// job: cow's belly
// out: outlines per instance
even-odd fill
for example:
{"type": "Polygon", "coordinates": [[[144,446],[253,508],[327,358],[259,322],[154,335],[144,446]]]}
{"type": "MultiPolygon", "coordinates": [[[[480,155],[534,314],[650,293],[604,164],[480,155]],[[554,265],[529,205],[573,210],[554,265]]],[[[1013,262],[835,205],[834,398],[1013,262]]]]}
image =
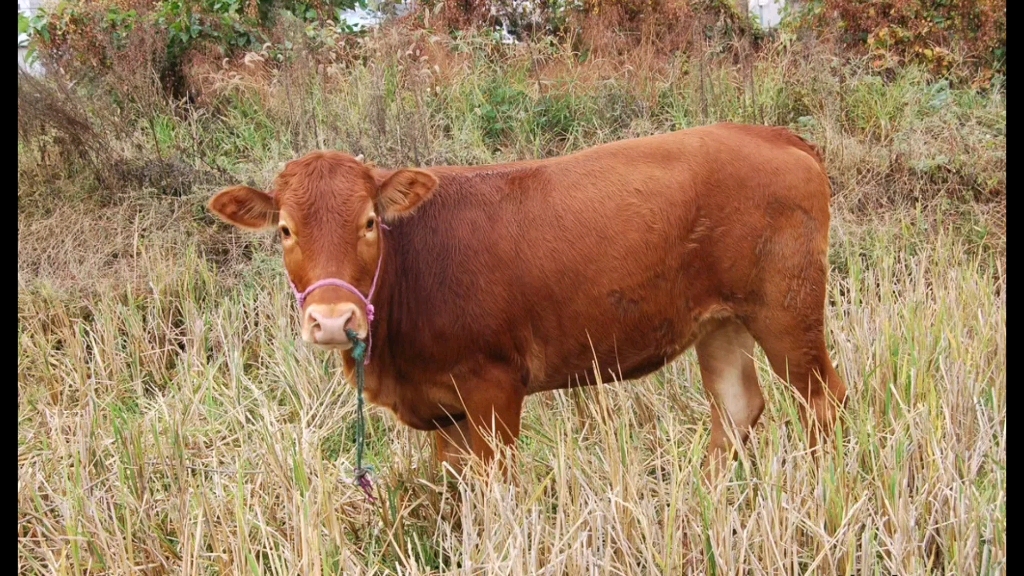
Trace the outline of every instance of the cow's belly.
{"type": "Polygon", "coordinates": [[[576,338],[564,338],[559,342],[549,342],[544,348],[551,352],[543,377],[532,381],[529,386],[529,393],[593,384],[595,380],[593,372],[595,359],[604,382],[635,379],[653,373],[681,355],[698,340],[707,321],[733,315],[732,309],[724,305],[714,304],[691,310],[675,310],[676,314],[666,314],[666,310],[648,311],[639,319],[608,322],[606,330],[595,333],[587,332],[576,338]]]}

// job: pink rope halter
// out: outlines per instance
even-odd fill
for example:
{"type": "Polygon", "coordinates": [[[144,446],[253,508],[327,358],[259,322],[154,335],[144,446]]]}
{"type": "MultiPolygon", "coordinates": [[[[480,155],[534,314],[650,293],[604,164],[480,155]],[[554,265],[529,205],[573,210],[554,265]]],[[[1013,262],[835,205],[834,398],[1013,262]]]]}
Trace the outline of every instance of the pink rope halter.
{"type": "MultiPolygon", "coordinates": [[[[384,253],[382,248],[370,290],[366,296],[352,285],[342,280],[334,278],[322,279],[313,283],[300,293],[289,277],[289,282],[297,301],[300,312],[308,296],[314,291],[322,287],[331,286],[342,288],[354,294],[364,303],[367,322],[367,350],[364,365],[369,365],[372,346],[372,334],[371,325],[373,321],[375,309],[371,301],[376,289],[384,253]]],[[[382,229],[389,229],[381,223],[378,218],[378,226],[382,229]]]]}

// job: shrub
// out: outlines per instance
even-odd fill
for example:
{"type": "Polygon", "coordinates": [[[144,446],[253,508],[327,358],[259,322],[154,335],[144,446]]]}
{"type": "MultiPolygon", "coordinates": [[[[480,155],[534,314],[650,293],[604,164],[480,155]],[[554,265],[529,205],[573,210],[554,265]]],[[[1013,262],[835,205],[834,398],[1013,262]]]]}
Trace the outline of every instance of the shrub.
{"type": "Polygon", "coordinates": [[[159,63],[159,73],[166,87],[180,96],[183,63],[190,52],[198,49],[208,52],[212,49],[224,57],[230,57],[242,51],[257,50],[268,41],[268,32],[278,12],[284,11],[305,21],[322,21],[336,16],[339,10],[352,7],[360,0],[200,0],[101,0],[94,2],[72,0],[63,2],[51,11],[42,11],[30,26],[33,32],[33,50],[49,64],[75,78],[108,73],[119,64],[133,67],[138,65],[138,54],[126,58],[133,31],[138,29],[140,34],[160,38],[160,45],[152,48],[160,54],[149,54],[149,61],[159,63]]]}
{"type": "Polygon", "coordinates": [[[835,30],[842,44],[869,54],[872,66],[878,70],[890,70],[907,63],[925,64],[938,76],[954,73],[971,75],[981,73],[980,84],[987,84],[994,73],[1005,73],[1006,17],[1006,0],[810,0],[796,19],[798,25],[816,30],[835,30]]]}

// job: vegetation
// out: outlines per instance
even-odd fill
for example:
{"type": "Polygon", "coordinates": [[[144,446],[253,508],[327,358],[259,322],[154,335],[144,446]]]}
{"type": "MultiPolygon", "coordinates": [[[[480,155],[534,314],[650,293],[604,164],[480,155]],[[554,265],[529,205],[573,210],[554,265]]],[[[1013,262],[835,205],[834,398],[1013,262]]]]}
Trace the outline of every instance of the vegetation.
{"type": "MultiPolygon", "coordinates": [[[[205,40],[180,53],[178,88],[165,83],[169,43],[137,4],[118,8],[137,15],[118,45],[101,42],[103,58],[79,61],[79,49],[61,53],[42,41],[43,18],[34,35],[52,78],[19,77],[19,425],[19,565],[21,573],[484,574],[660,573],[1005,574],[1006,495],[1005,96],[1003,74],[997,66],[937,68],[913,57],[879,68],[869,47],[860,54],[838,37],[787,28],[775,34],[757,30],[707,2],[679,7],[687,17],[674,32],[586,6],[556,31],[532,34],[521,44],[501,44],[487,28],[454,24],[432,5],[378,30],[355,35],[321,20],[270,11],[254,27],[263,36],[232,48],[205,40]],[[728,484],[702,485],[700,466],[711,422],[692,352],[646,379],[529,398],[515,483],[445,480],[432,462],[430,437],[395,424],[383,410],[370,408],[367,450],[383,497],[373,506],[350,481],[354,455],[355,393],[340,377],[337,358],[303,346],[274,238],[239,233],[214,221],[203,206],[215,189],[240,182],[266,187],[285,161],[314,148],[340,148],[381,165],[475,164],[562,154],[604,142],[724,120],[790,126],[822,147],[834,188],[829,317],[831,349],[852,398],[839,450],[814,465],[803,451],[793,399],[757,352],[768,407],[728,484]]],[[[81,41],[70,31],[60,47],[81,41]]]]}
{"type": "Polygon", "coordinates": [[[987,83],[994,72],[1005,72],[1005,47],[1006,41],[1005,0],[951,0],[933,1],[911,0],[874,0],[867,2],[852,2],[848,0],[812,0],[801,15],[802,25],[823,28],[836,28],[845,46],[866,48],[872,58],[872,66],[877,70],[893,69],[908,61],[923,63],[939,74],[949,74],[953,69],[965,66],[981,73],[974,81],[981,84],[987,83]]]}

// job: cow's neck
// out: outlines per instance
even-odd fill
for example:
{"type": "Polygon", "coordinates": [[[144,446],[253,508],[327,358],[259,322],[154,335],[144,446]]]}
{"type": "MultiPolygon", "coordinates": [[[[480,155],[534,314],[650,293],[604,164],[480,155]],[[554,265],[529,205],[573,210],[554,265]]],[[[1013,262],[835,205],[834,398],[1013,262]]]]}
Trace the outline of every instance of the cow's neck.
{"type": "MultiPolygon", "coordinates": [[[[366,367],[367,398],[379,404],[399,395],[389,387],[401,387],[405,378],[443,377],[443,374],[406,374],[404,367],[409,359],[432,360],[428,365],[451,368],[457,354],[435,339],[443,336],[438,327],[460,326],[465,319],[461,295],[468,290],[462,268],[472,253],[487,248],[477,242],[482,230],[493,223],[488,218],[496,213],[488,207],[500,201],[504,186],[494,184],[530,166],[519,164],[465,169],[438,168],[439,184],[432,198],[411,215],[390,224],[384,232],[384,254],[377,289],[373,299],[375,314],[372,330],[373,341],[370,362],[366,367]]],[[[353,375],[354,364],[346,354],[346,371],[353,375]]]]}

